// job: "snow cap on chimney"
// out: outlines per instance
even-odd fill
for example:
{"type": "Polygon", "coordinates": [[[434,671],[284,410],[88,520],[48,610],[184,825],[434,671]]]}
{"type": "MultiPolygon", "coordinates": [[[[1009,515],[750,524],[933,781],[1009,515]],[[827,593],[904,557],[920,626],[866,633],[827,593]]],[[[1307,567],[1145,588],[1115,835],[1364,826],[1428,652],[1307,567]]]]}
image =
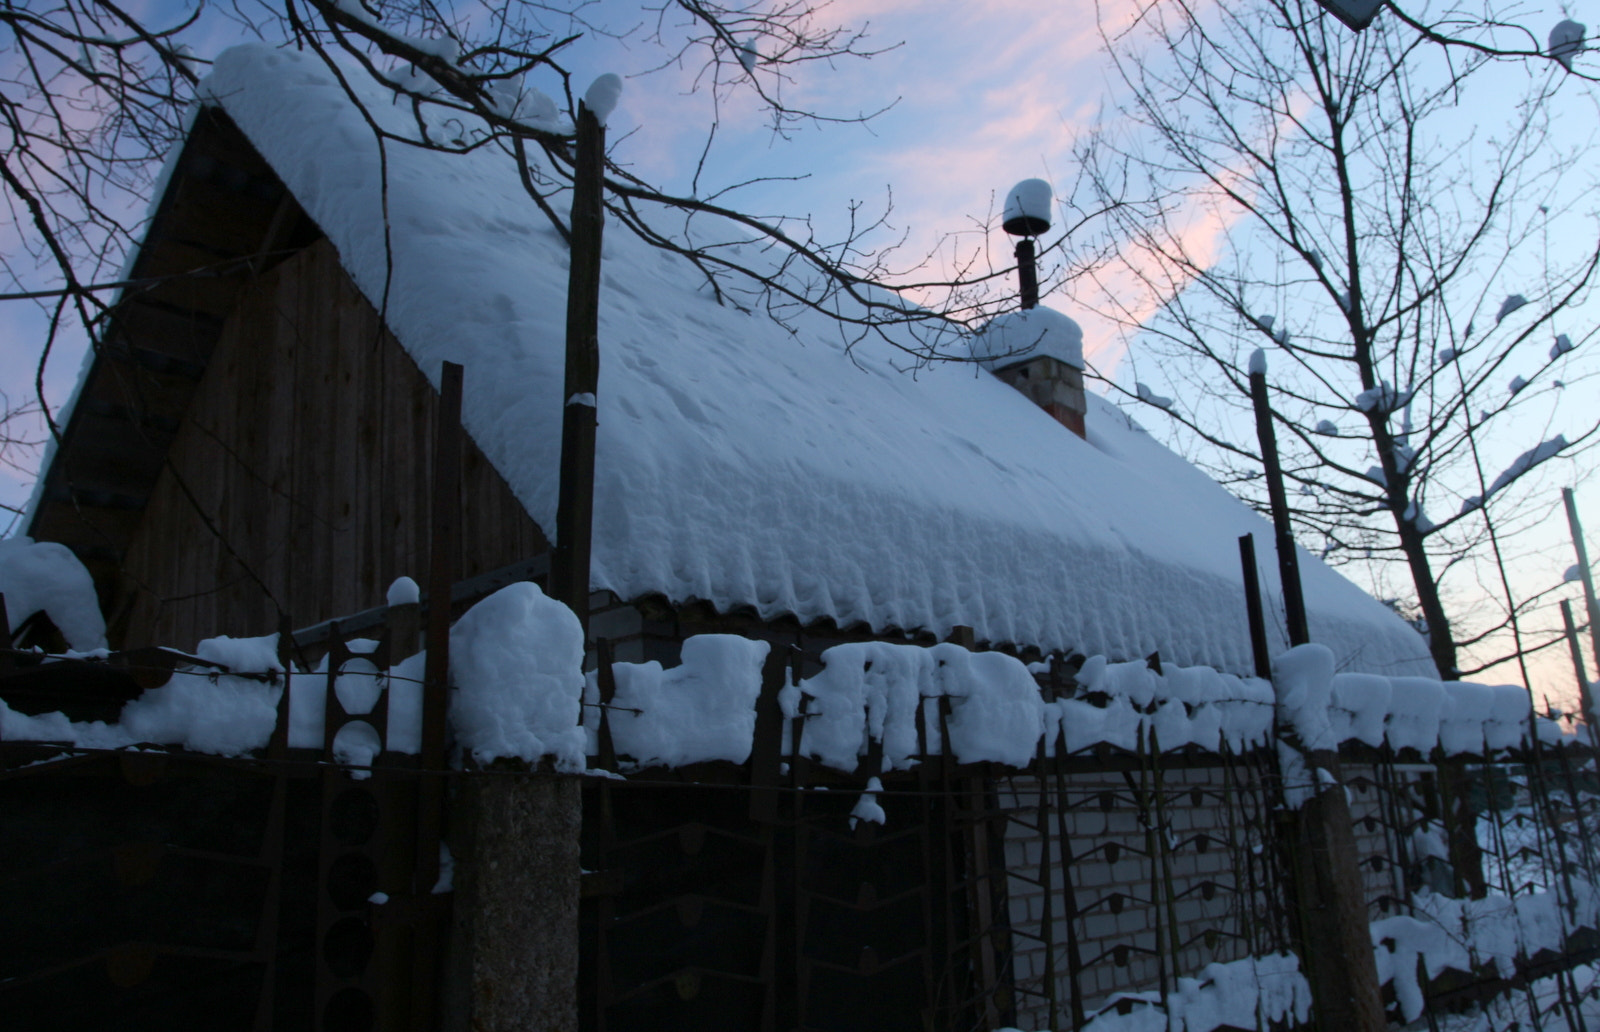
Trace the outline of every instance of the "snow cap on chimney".
{"type": "Polygon", "coordinates": [[[1002,314],[991,321],[969,340],[973,358],[1020,392],[1077,435],[1085,436],[1086,399],[1084,393],[1082,331],[1072,319],[1050,308],[1036,307],[1002,314]]]}
{"type": "Polygon", "coordinates": [[[1081,328],[1074,320],[1050,308],[1038,307],[1030,309],[1007,312],[993,319],[970,339],[971,355],[987,368],[994,370],[1048,356],[1079,370],[1084,368],[1081,328]]]}

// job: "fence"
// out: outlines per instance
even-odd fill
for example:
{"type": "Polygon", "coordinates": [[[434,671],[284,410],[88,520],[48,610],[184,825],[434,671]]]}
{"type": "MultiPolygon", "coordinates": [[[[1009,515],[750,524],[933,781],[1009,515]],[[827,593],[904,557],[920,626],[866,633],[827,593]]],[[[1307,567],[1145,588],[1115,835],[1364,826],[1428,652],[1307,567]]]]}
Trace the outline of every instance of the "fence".
{"type": "MultiPolygon", "coordinates": [[[[1044,741],[1026,767],[960,763],[952,753],[948,696],[919,704],[912,762],[884,774],[881,740],[870,739],[856,772],[827,769],[806,755],[807,701],[786,711],[779,695],[823,662],[817,648],[774,651],[763,674],[749,759],[584,777],[578,995],[582,1028],[900,1029],[1071,1028],[1194,995],[1209,966],[1305,950],[1282,835],[1282,776],[1275,748],[1166,749],[1144,735],[1131,747],[1044,741]]],[[[72,743],[0,742],[0,832],[30,846],[0,859],[0,923],[14,932],[0,954],[0,1007],[32,1028],[159,1027],[353,1030],[445,1027],[462,1006],[449,955],[448,782],[528,776],[511,769],[424,771],[400,726],[420,709],[415,667],[401,664],[416,642],[416,612],[402,607],[372,641],[328,627],[320,672],[290,672],[270,743],[234,760],[146,746],[103,751],[72,743]],[[292,697],[320,707],[320,728],[294,730],[292,697]]],[[[1600,957],[1599,782],[1588,743],[1554,739],[1530,711],[1524,745],[1473,758],[1350,745],[1343,756],[1360,861],[1394,1017],[1476,1007],[1489,1030],[1562,1025],[1585,1032],[1591,987],[1579,966],[1600,957]]],[[[172,672],[144,658],[58,664],[41,688],[39,657],[15,655],[0,680],[7,701],[86,706],[80,686],[117,669],[146,687],[172,672]]],[[[1060,662],[1039,678],[1046,699],[1084,695],[1060,662]]],[[[603,720],[589,767],[623,770],[603,720]]],[[[597,655],[601,714],[612,703],[609,646],[597,655]]]]}

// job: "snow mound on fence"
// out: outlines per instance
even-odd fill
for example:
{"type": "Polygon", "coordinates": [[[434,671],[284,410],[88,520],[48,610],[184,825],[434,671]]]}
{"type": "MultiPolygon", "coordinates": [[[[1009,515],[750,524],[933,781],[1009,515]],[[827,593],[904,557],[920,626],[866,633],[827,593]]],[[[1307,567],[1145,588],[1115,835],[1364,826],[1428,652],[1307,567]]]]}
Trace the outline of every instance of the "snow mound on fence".
{"type": "Polygon", "coordinates": [[[584,650],[582,625],[567,606],[549,597],[533,582],[512,583],[477,603],[455,623],[450,632],[451,679],[454,686],[449,713],[458,746],[480,764],[499,758],[516,758],[533,764],[547,755],[554,758],[557,771],[583,771],[585,739],[580,721],[584,650]]]}
{"type": "MultiPolygon", "coordinates": [[[[785,754],[799,753],[835,769],[856,772],[877,744],[881,759],[869,775],[910,768],[920,754],[948,751],[961,762],[992,762],[1023,769],[1038,755],[1074,754],[1103,745],[1129,750],[1235,752],[1272,745],[1278,717],[1329,742],[1478,755],[1528,745],[1530,725],[1545,744],[1572,740],[1572,730],[1535,714],[1524,688],[1332,672],[1325,649],[1306,645],[1275,664],[1290,707],[1278,707],[1272,683],[1202,668],[1114,662],[1092,656],[1062,688],[1070,697],[1047,698],[1031,668],[1004,652],[974,652],[950,643],[928,646],[863,641],[825,649],[820,673],[777,689],[785,754]]],[[[551,757],[560,771],[582,770],[585,757],[597,755],[601,708],[598,672],[582,673],[581,633],[575,616],[529,582],[490,595],[459,620],[452,631],[450,721],[459,749],[479,764],[510,757],[533,763],[551,757]]],[[[606,717],[615,750],[625,769],[749,759],[768,643],[710,633],[686,639],[680,665],[613,663],[616,690],[606,717]]],[[[226,667],[180,669],[169,684],[126,705],[119,724],[72,724],[59,714],[28,718],[0,706],[0,732],[5,738],[116,748],[142,741],[233,755],[263,748],[271,733],[281,690],[274,638],[203,642],[201,656],[226,667]]],[[[411,754],[420,749],[423,654],[380,671],[365,654],[377,643],[357,641],[331,682],[346,713],[365,714],[388,692],[386,749],[411,754]]],[[[288,743],[295,748],[321,748],[329,673],[325,659],[316,671],[291,678],[288,743]]],[[[355,742],[345,752],[366,755],[355,742]]]]}
{"type": "Polygon", "coordinates": [[[190,666],[178,669],[166,684],[146,691],[123,707],[118,723],[71,722],[61,712],[32,716],[16,713],[0,701],[0,739],[67,743],[86,748],[118,749],[144,745],[175,746],[204,753],[237,757],[265,747],[276,723],[278,702],[282,689],[275,676],[283,670],[276,657],[277,635],[251,639],[217,638],[200,642],[195,656],[227,667],[190,666]]]}
{"type": "Polygon", "coordinates": [[[105,627],[92,577],[77,558],[66,546],[52,542],[35,542],[26,536],[0,540],[0,593],[4,594],[7,620],[13,630],[37,612],[44,612],[74,650],[84,652],[102,649],[106,646],[105,627]]]}
{"type": "MultiPolygon", "coordinates": [[[[1238,751],[1270,745],[1279,711],[1272,683],[1204,668],[1166,666],[1159,674],[1148,662],[1110,663],[1103,656],[1088,659],[1073,679],[1072,696],[1047,700],[1028,665],[1002,652],[974,652],[950,643],[929,646],[859,641],[824,650],[821,672],[778,689],[778,703],[786,720],[781,747],[786,756],[794,751],[834,769],[856,772],[876,742],[882,760],[868,775],[910,768],[919,754],[940,752],[947,732],[950,752],[961,762],[995,762],[1022,769],[1039,754],[1076,753],[1099,745],[1164,752],[1192,746],[1211,752],[1238,751]]],[[[1524,688],[1333,672],[1330,652],[1316,644],[1290,651],[1275,666],[1289,703],[1280,714],[1318,749],[1353,741],[1419,751],[1475,755],[1529,744],[1530,699],[1524,688]]],[[[750,756],[765,645],[722,634],[688,638],[681,666],[664,670],[658,663],[613,664],[618,687],[609,719],[614,742],[623,766],[678,765],[720,759],[742,762],[750,756]]],[[[586,697],[590,755],[597,753],[599,675],[590,672],[586,697]]],[[[1541,742],[1568,741],[1572,732],[1545,718],[1535,718],[1541,742]]]]}
{"type": "MultiPolygon", "coordinates": [[[[474,605],[452,628],[449,719],[459,749],[478,763],[513,757],[532,764],[549,757],[560,771],[582,771],[585,757],[580,707],[584,682],[582,635],[576,616],[529,581],[507,586],[474,605]]],[[[218,638],[200,642],[195,655],[213,665],[181,666],[164,686],[148,690],[125,705],[116,723],[70,721],[61,713],[25,716],[0,703],[0,739],[63,743],[86,748],[126,748],[142,744],[175,746],[206,754],[241,755],[266,748],[276,724],[285,671],[277,656],[277,635],[250,639],[218,638]]],[[[420,750],[424,653],[418,653],[381,672],[367,655],[378,643],[359,639],[346,644],[354,654],[332,673],[333,690],[347,714],[371,713],[381,694],[388,693],[386,739],[369,725],[335,742],[337,761],[367,766],[385,741],[389,751],[414,754],[420,750]]],[[[329,673],[326,657],[314,672],[295,671],[289,679],[288,743],[291,748],[323,747],[329,673]]]]}
{"type": "MultiPolygon", "coordinates": [[[[617,687],[607,717],[614,748],[638,766],[683,766],[691,763],[720,760],[741,763],[748,759],[754,738],[756,701],[760,691],[762,666],[770,645],[733,635],[707,634],[689,638],[683,645],[681,665],[666,671],[658,662],[612,665],[617,687]]],[[[590,672],[585,691],[585,720],[591,756],[597,754],[600,711],[598,673],[590,672]]]]}

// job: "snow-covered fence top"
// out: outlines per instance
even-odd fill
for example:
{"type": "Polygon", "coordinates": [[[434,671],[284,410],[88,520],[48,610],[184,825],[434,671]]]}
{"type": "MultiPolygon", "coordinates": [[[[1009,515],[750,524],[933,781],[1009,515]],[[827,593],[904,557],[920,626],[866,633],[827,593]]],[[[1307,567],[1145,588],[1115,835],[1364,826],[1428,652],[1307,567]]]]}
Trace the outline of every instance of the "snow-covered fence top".
{"type": "MultiPolygon", "coordinates": [[[[1046,670],[998,652],[974,652],[950,643],[928,647],[880,642],[839,645],[822,652],[823,671],[782,689],[778,698],[785,718],[802,718],[798,752],[835,769],[855,770],[873,742],[881,743],[884,771],[909,767],[919,751],[917,712],[920,705],[929,751],[940,750],[937,699],[949,698],[949,751],[961,762],[989,761],[1025,768],[1040,751],[1073,753],[1103,744],[1130,750],[1143,747],[1165,751],[1192,745],[1208,751],[1240,751],[1269,744],[1274,718],[1274,688],[1266,681],[1221,673],[1207,667],[1166,667],[1159,673],[1146,662],[1113,663],[1094,656],[1075,674],[1071,698],[1046,699],[1034,675],[1046,670]]],[[[637,766],[676,765],[715,759],[743,762],[750,754],[766,645],[735,636],[703,635],[685,641],[682,665],[665,670],[659,663],[614,664],[617,687],[609,718],[615,749],[637,766]]],[[[1441,682],[1423,678],[1341,673],[1317,702],[1336,742],[1471,755],[1526,745],[1532,712],[1528,692],[1520,687],[1441,682]]],[[[599,720],[598,676],[590,673],[584,714],[593,756],[599,720]]],[[[1536,718],[1541,740],[1553,744],[1572,735],[1552,720],[1536,718]]],[[[785,738],[785,752],[793,751],[792,735],[785,738]]]]}
{"type": "MultiPolygon", "coordinates": [[[[974,652],[948,642],[930,647],[862,641],[825,650],[820,673],[783,687],[777,698],[788,725],[784,746],[833,768],[855,771],[873,742],[881,744],[882,771],[908,768],[922,749],[942,752],[941,727],[956,760],[1026,767],[1042,750],[1048,756],[1100,746],[1241,751],[1270,744],[1274,718],[1273,686],[1202,667],[1165,667],[1090,658],[1074,676],[1070,697],[1047,699],[1035,675],[1046,671],[999,652],[974,652]]],[[[459,753],[482,763],[498,757],[553,758],[559,770],[582,770],[585,754],[596,755],[600,695],[597,674],[582,675],[581,631],[570,612],[525,581],[480,601],[453,628],[451,725],[459,753]]],[[[684,642],[681,665],[613,663],[616,690],[607,712],[614,748],[632,768],[721,760],[741,763],[750,757],[767,643],[729,635],[700,635],[684,642]]],[[[69,722],[63,715],[23,716],[0,704],[0,737],[112,748],[141,743],[167,744],[236,755],[265,747],[275,725],[282,685],[274,639],[218,639],[203,643],[196,652],[214,666],[179,671],[170,682],[127,704],[117,724],[69,722]]],[[[1523,688],[1345,673],[1304,703],[1322,716],[1336,741],[1459,755],[1527,745],[1530,719],[1544,742],[1559,742],[1571,732],[1534,714],[1523,688]]],[[[420,735],[420,654],[381,671],[363,656],[360,642],[331,682],[348,712],[369,712],[380,693],[388,693],[386,748],[415,753],[420,735]]],[[[291,678],[289,745],[320,747],[327,675],[291,678]]],[[[355,744],[345,751],[349,762],[369,762],[372,750],[355,744]]]]}

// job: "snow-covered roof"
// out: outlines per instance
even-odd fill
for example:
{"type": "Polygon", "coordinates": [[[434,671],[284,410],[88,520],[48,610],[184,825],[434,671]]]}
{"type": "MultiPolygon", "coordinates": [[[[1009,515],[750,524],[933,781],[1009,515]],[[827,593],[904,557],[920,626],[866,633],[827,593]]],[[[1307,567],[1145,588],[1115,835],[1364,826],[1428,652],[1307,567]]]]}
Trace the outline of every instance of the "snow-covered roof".
{"type": "MultiPolygon", "coordinates": [[[[907,372],[906,354],[871,339],[847,348],[840,328],[821,314],[800,315],[795,336],[769,319],[716,303],[691,266],[611,226],[604,247],[593,582],[627,599],[653,592],[775,614],[943,632],[963,623],[981,638],[1132,658],[1157,650],[1173,662],[1247,671],[1252,665],[1235,538],[1253,530],[1264,549],[1271,537],[1266,523],[1099,398],[1090,400],[1087,441],[1077,438],[1018,393],[973,364],[940,364],[907,372]]],[[[464,425],[536,521],[550,533],[556,511],[567,259],[562,240],[522,192],[512,163],[493,151],[449,155],[388,143],[386,190],[380,189],[379,144],[330,72],[313,56],[252,45],[223,53],[205,85],[330,238],[354,281],[385,313],[396,337],[435,384],[445,359],[465,365],[464,425]]],[[[1355,669],[1427,674],[1431,669],[1423,641],[1385,608],[1314,558],[1301,554],[1312,633],[1355,669]]],[[[407,133],[410,112],[358,74],[349,79],[386,126],[407,133]]]]}

